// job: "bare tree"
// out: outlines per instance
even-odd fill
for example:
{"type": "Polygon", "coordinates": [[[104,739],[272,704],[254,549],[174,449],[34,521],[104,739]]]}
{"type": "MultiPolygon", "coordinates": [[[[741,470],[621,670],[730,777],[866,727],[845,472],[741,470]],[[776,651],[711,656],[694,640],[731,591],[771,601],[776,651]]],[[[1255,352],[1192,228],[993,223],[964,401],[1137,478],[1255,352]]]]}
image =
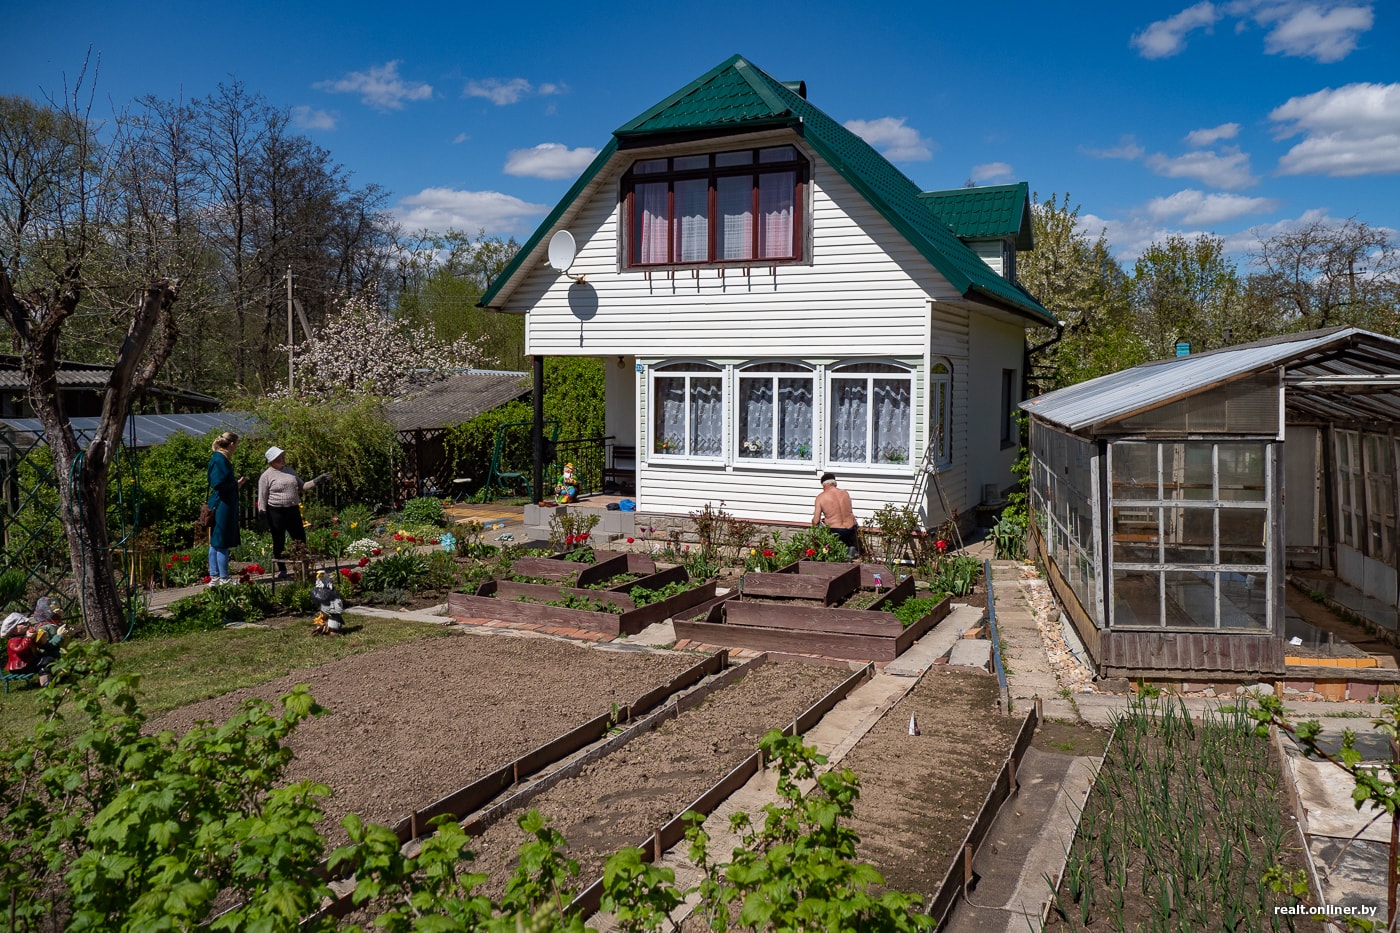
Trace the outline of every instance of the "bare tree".
{"type": "Polygon", "coordinates": [[[1318,219],[1296,229],[1264,239],[1252,257],[1259,271],[1251,285],[1257,294],[1268,297],[1286,328],[1314,329],[1342,323],[1369,327],[1389,333],[1397,332],[1397,299],[1400,295],[1400,254],[1388,231],[1351,218],[1341,223],[1318,219]]]}
{"type": "Polygon", "coordinates": [[[130,288],[131,275],[147,275],[160,264],[160,248],[168,239],[168,219],[148,211],[140,198],[116,190],[122,173],[112,164],[122,151],[120,123],[114,129],[115,144],[99,145],[91,115],[91,90],[83,102],[84,73],[79,75],[75,87],[57,104],[45,107],[17,97],[0,100],[0,162],[8,168],[0,177],[0,200],[5,206],[5,265],[0,270],[0,316],[12,331],[35,412],[42,424],[59,481],[60,518],[69,547],[72,571],[88,629],[94,636],[113,641],[123,635],[123,613],[108,545],[106,502],[109,469],[117,456],[130,402],[149,386],[177,340],[172,308],[178,292],[174,280],[150,275],[138,288],[130,288]],[[80,445],[65,412],[57,378],[64,329],[87,300],[100,306],[102,297],[125,289],[128,296],[123,336],[114,351],[99,426],[85,447],[80,445]]]}

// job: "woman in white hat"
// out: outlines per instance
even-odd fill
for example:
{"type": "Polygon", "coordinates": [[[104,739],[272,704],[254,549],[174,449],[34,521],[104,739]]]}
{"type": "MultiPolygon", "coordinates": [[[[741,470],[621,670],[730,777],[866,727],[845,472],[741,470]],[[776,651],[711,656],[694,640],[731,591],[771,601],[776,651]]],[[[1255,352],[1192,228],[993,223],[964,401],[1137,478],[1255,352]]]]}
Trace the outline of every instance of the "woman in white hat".
{"type": "Polygon", "coordinates": [[[302,491],[314,488],[319,478],[304,482],[295,471],[286,465],[285,451],[274,445],[264,453],[269,466],[260,477],[258,484],[257,509],[265,518],[272,535],[273,555],[280,579],[288,575],[282,561],[287,535],[304,544],[306,539],[300,508],[302,491]]]}

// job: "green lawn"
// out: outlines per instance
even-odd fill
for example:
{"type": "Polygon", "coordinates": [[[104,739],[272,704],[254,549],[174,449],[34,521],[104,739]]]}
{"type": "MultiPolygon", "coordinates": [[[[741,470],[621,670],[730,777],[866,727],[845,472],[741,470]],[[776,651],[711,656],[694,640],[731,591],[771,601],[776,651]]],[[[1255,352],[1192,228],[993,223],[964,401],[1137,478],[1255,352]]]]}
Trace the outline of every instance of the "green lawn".
{"type": "MultiPolygon", "coordinates": [[[[347,633],[334,638],[312,636],[310,625],[293,625],[282,629],[250,627],[192,634],[169,639],[138,640],[113,646],[117,673],[140,675],[139,695],[143,712],[151,719],[177,707],[242,688],[259,685],[301,669],[307,669],[340,658],[421,639],[449,636],[444,626],[401,620],[368,619],[347,615],[347,633]]],[[[0,740],[27,736],[39,717],[39,691],[31,686],[0,695],[0,740]]]]}

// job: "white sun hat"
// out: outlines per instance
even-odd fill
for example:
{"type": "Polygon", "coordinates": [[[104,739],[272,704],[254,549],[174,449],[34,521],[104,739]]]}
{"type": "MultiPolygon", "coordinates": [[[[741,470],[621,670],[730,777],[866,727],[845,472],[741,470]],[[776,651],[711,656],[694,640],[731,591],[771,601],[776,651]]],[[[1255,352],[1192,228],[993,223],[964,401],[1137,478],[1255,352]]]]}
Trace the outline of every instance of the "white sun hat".
{"type": "Polygon", "coordinates": [[[269,463],[273,461],[284,454],[284,450],[276,446],[272,446],[266,451],[265,456],[266,459],[269,463]]]}

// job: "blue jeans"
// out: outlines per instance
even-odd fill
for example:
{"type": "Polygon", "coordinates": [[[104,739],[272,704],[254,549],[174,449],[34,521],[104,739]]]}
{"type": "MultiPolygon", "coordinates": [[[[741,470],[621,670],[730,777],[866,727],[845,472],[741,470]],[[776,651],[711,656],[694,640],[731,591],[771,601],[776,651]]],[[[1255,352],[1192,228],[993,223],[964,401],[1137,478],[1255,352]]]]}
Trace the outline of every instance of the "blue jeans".
{"type": "Polygon", "coordinates": [[[221,548],[211,547],[209,551],[208,565],[210,579],[229,579],[229,548],[221,548]]]}

